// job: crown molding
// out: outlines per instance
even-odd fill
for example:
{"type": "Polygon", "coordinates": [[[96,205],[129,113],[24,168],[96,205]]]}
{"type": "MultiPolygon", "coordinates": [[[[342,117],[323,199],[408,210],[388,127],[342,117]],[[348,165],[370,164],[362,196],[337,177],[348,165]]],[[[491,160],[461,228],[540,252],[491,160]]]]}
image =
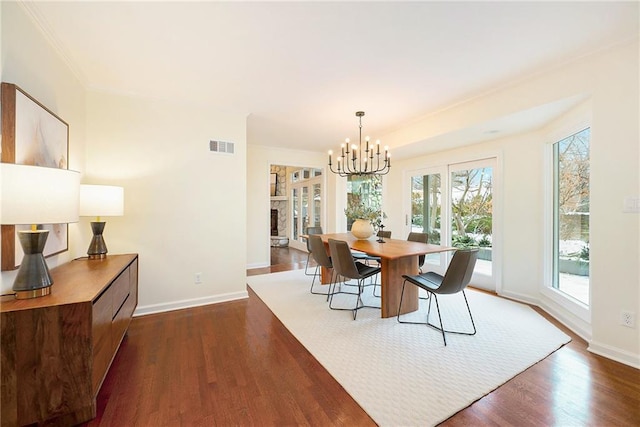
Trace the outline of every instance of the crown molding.
{"type": "Polygon", "coordinates": [[[51,26],[40,11],[35,3],[22,0],[18,0],[17,3],[22,9],[43,35],[46,41],[50,44],[53,49],[67,66],[72,73],[85,89],[88,88],[88,80],[74,61],[68,51],[56,36],[51,26]]]}

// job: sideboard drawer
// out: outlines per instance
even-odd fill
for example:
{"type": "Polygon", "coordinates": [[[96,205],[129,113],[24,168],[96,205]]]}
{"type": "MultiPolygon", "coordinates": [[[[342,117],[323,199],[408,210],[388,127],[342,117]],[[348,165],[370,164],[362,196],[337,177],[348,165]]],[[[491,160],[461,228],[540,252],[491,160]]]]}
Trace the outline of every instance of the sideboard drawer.
{"type": "Polygon", "coordinates": [[[112,294],[109,287],[93,304],[92,316],[93,354],[92,391],[96,392],[111,360],[112,348],[111,338],[112,334],[112,294]]]}
{"type": "Polygon", "coordinates": [[[130,323],[132,311],[129,310],[128,303],[130,296],[128,296],[121,308],[113,320],[112,325],[112,348],[116,351],[130,323]]]}
{"type": "Polygon", "coordinates": [[[130,289],[129,273],[130,269],[128,268],[120,274],[116,280],[112,283],[108,290],[112,295],[112,318],[115,318],[118,312],[129,295],[130,289]]]}

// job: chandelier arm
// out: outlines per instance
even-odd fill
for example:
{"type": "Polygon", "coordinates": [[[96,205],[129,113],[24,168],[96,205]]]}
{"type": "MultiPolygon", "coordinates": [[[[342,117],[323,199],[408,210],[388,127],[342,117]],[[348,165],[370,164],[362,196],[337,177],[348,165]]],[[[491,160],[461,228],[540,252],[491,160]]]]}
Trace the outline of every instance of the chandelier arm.
{"type": "Polygon", "coordinates": [[[343,172],[348,174],[349,172],[350,174],[350,160],[348,154],[345,158],[344,156],[343,166],[343,172]]]}
{"type": "Polygon", "coordinates": [[[333,166],[330,162],[329,165],[329,169],[332,173],[336,174],[340,174],[340,169],[337,170],[337,171],[333,169],[333,166]]]}

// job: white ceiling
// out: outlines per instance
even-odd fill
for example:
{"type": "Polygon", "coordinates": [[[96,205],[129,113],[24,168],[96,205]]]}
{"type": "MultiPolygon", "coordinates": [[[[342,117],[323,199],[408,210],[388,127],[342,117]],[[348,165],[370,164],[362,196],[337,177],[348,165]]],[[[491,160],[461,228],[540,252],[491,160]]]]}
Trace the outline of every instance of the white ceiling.
{"type": "MultiPolygon", "coordinates": [[[[90,89],[210,105],[247,114],[249,143],[322,151],[335,147],[346,137],[357,138],[356,110],[364,110],[363,131],[375,137],[394,130],[415,119],[586,54],[638,36],[638,2],[340,2],[58,2],[48,1],[23,3],[84,84],[90,89]]],[[[463,139],[471,142],[487,130],[466,134],[463,139]]]]}

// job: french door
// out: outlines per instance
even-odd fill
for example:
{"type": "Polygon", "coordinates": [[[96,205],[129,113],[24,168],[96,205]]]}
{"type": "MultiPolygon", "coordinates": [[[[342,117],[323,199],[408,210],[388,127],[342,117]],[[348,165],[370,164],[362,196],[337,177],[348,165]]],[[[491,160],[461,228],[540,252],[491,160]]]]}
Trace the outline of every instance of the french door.
{"type": "Polygon", "coordinates": [[[319,169],[310,169],[304,168],[292,172],[289,177],[291,201],[289,216],[290,232],[290,246],[294,248],[306,251],[306,242],[300,235],[306,234],[308,227],[317,226],[322,226],[321,220],[323,207],[322,180],[322,171],[319,169]]]}
{"type": "MultiPolygon", "coordinates": [[[[475,286],[496,291],[495,241],[494,223],[495,175],[496,158],[491,158],[470,162],[452,164],[445,166],[414,171],[409,174],[410,200],[406,223],[409,231],[425,232],[429,234],[429,243],[466,248],[478,248],[479,252],[472,282],[475,286]]],[[[448,252],[440,254],[428,255],[422,271],[433,270],[443,274],[453,252],[448,252]]]]}

